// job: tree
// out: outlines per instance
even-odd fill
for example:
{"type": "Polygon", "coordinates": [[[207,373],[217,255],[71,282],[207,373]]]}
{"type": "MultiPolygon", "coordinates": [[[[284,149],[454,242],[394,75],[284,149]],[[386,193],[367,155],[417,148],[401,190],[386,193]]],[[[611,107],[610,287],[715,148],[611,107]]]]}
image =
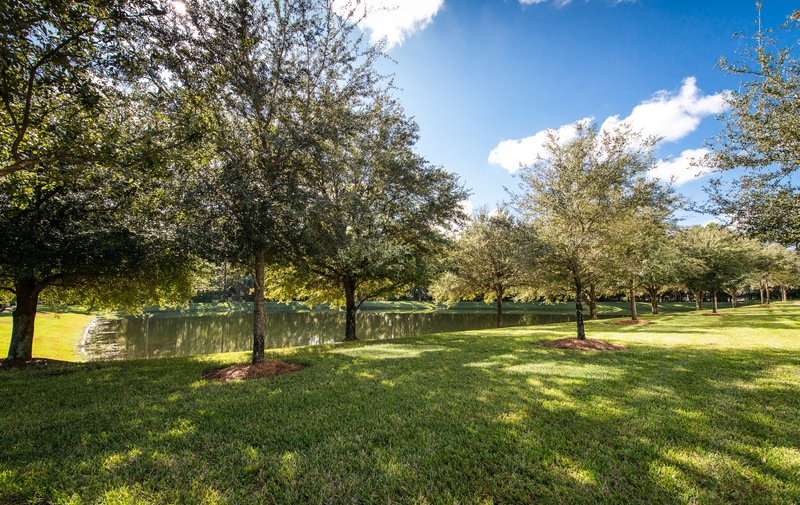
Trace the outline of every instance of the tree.
{"type": "Polygon", "coordinates": [[[728,95],[729,112],[722,117],[726,128],[710,143],[714,153],[706,160],[710,168],[723,171],[741,167],[747,171],[728,184],[720,178],[713,179],[707,190],[710,196],[708,210],[718,215],[730,216],[731,223],[744,232],[760,240],[792,245],[800,244],[800,193],[795,175],[800,165],[800,137],[796,120],[800,115],[800,58],[796,41],[796,32],[800,26],[800,10],[793,13],[777,33],[773,30],[762,31],[759,23],[756,46],[747,46],[742,53],[742,60],[732,63],[723,58],[719,66],[727,72],[740,77],[740,88],[728,95]],[[788,42],[782,42],[779,35],[789,38],[788,42]]]}
{"type": "Polygon", "coordinates": [[[157,156],[166,147],[181,144],[186,138],[176,124],[165,121],[140,123],[141,118],[125,117],[132,91],[142,91],[133,85],[144,70],[141,65],[148,56],[135,50],[135,26],[140,20],[164,14],[147,1],[93,0],[79,1],[31,0],[5,2],[0,16],[0,91],[0,178],[21,171],[43,171],[59,165],[89,166],[101,163],[137,163],[146,156],[157,156]]]}
{"type": "Polygon", "coordinates": [[[190,167],[177,147],[188,146],[196,136],[192,122],[183,121],[192,112],[178,108],[171,95],[151,87],[147,67],[139,65],[147,58],[134,50],[137,20],[161,14],[145,2],[90,1],[77,3],[42,0],[27,3],[11,2],[2,11],[0,119],[0,288],[16,297],[9,359],[31,359],[37,301],[44,290],[69,289],[77,296],[83,294],[106,305],[187,299],[193,273],[193,260],[177,239],[172,196],[176,183],[190,167]]]}
{"type": "Polygon", "coordinates": [[[401,293],[432,280],[448,242],[443,232],[462,217],[458,202],[467,196],[453,175],[429,163],[412,151],[417,139],[417,125],[405,117],[398,104],[379,96],[374,105],[359,116],[359,129],[335,143],[328,143],[316,153],[315,160],[322,170],[313,187],[315,196],[309,203],[303,227],[302,247],[288,268],[279,268],[269,274],[273,285],[268,294],[281,299],[304,298],[310,303],[327,302],[344,306],[346,315],[345,340],[356,340],[356,312],[367,299],[401,293]]]}
{"type": "Polygon", "coordinates": [[[652,314],[658,314],[658,297],[663,286],[671,284],[675,269],[669,234],[672,213],[676,200],[669,188],[664,188],[660,198],[653,200],[652,205],[639,210],[635,216],[626,216],[619,220],[617,224],[609,229],[609,239],[606,246],[609,250],[609,270],[617,280],[617,285],[627,291],[631,309],[631,320],[638,321],[636,302],[636,296],[640,289],[645,288],[651,299],[652,314]]]}
{"type": "Polygon", "coordinates": [[[713,314],[718,312],[718,292],[727,290],[733,285],[741,285],[752,268],[748,258],[748,243],[732,230],[716,224],[710,224],[706,226],[695,226],[680,231],[678,239],[679,246],[688,264],[695,264],[698,268],[688,268],[682,280],[693,291],[708,291],[713,296],[713,314]]]}
{"type": "Polygon", "coordinates": [[[435,299],[451,303],[480,296],[487,302],[495,301],[497,309],[497,327],[503,327],[503,299],[518,292],[524,284],[525,274],[520,261],[520,249],[534,238],[525,239],[521,224],[503,209],[491,214],[487,208],[482,208],[476,214],[463,231],[459,234],[455,245],[448,258],[448,270],[430,287],[435,299]]]}
{"type": "Polygon", "coordinates": [[[266,267],[285,266],[294,253],[308,219],[315,178],[321,176],[312,154],[322,145],[347,135],[345,130],[354,126],[350,110],[374,93],[379,81],[372,64],[381,54],[380,47],[368,47],[357,34],[354,20],[337,15],[325,0],[242,0],[238,1],[212,0],[188,3],[186,14],[163,17],[153,28],[157,40],[166,42],[161,54],[172,80],[180,83],[181,91],[208,107],[213,134],[213,147],[206,173],[192,191],[197,203],[194,207],[206,223],[198,229],[198,240],[217,263],[226,260],[247,267],[254,279],[254,326],[252,362],[257,363],[264,360],[264,307],[266,267]]]}
{"type": "Polygon", "coordinates": [[[580,122],[575,125],[577,132],[576,138],[564,141],[551,131],[545,145],[546,154],[533,164],[521,170],[521,193],[517,198],[519,206],[535,228],[537,235],[549,248],[548,260],[551,271],[569,285],[576,299],[577,338],[585,339],[582,300],[587,282],[587,275],[603,253],[603,245],[609,235],[609,229],[623,217],[634,216],[639,209],[647,207],[662,196],[663,188],[659,184],[647,179],[646,175],[654,162],[653,151],[656,139],[644,138],[625,127],[610,131],[600,131],[596,125],[580,122]]]}

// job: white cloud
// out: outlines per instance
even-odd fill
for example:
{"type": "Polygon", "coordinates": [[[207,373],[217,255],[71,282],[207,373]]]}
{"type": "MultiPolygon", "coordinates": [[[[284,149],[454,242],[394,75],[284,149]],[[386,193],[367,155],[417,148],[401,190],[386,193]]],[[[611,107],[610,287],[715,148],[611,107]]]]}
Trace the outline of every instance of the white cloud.
{"type": "Polygon", "coordinates": [[[344,16],[349,14],[354,9],[353,15],[356,19],[360,18],[359,27],[363,30],[369,30],[371,43],[376,43],[385,38],[389,47],[402,44],[406,37],[427,27],[444,4],[444,0],[335,0],[332,4],[334,11],[338,14],[344,16]]]}
{"type": "MultiPolygon", "coordinates": [[[[710,115],[715,115],[725,110],[727,91],[711,95],[702,95],[696,84],[695,77],[689,77],[684,80],[680,90],[676,93],[660,90],[650,99],[636,105],[628,116],[622,119],[617,115],[609,117],[602,123],[601,130],[607,130],[615,128],[622,124],[629,124],[634,131],[639,131],[647,136],[653,135],[661,138],[665,141],[676,141],[688,135],[697,129],[702,119],[710,115]]],[[[503,140],[491,152],[488,159],[489,163],[499,165],[513,174],[522,165],[529,165],[542,155],[542,146],[548,130],[543,130],[531,136],[518,140],[503,140]]],[[[574,138],[574,125],[565,125],[558,128],[560,138],[564,141],[574,138]],[[573,137],[568,135],[571,130],[573,137]]],[[[679,159],[668,163],[674,164],[683,158],[683,153],[679,159]]],[[[580,121],[592,121],[593,117],[580,121]]]]}
{"type": "Polygon", "coordinates": [[[679,157],[673,160],[662,160],[650,171],[649,177],[667,182],[671,182],[678,186],[686,183],[705,175],[703,168],[699,166],[697,162],[711,152],[707,149],[703,148],[696,149],[684,150],[679,157]]]}
{"type": "Polygon", "coordinates": [[[630,115],[623,119],[618,116],[612,116],[606,119],[602,125],[602,129],[612,128],[621,123],[627,123],[636,131],[640,131],[646,135],[654,135],[662,138],[666,141],[676,141],[696,130],[704,117],[722,112],[726,107],[726,93],[722,92],[712,95],[702,95],[697,87],[695,77],[689,77],[684,80],[680,91],[676,94],[663,90],[656,93],[652,99],[645,101],[634,107],[630,115]]]}
{"type": "MultiPolygon", "coordinates": [[[[489,153],[488,163],[499,165],[513,174],[522,166],[527,166],[533,163],[540,157],[546,157],[544,146],[549,132],[554,130],[542,130],[534,135],[520,140],[503,140],[489,153]]],[[[565,142],[576,138],[577,134],[574,122],[573,124],[563,125],[554,131],[560,141],[565,142]]],[[[594,118],[584,118],[578,122],[591,122],[594,118]]]]}

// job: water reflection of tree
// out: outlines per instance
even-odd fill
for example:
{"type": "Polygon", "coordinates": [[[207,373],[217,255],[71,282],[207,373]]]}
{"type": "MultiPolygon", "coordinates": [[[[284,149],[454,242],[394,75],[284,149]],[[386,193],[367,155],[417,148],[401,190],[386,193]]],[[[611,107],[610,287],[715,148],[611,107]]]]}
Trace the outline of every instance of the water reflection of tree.
{"type": "MultiPolygon", "coordinates": [[[[91,336],[86,346],[90,359],[164,357],[226,352],[247,351],[252,347],[253,319],[247,314],[230,313],[221,315],[188,316],[152,318],[148,326],[143,318],[128,318],[102,322],[91,336]]],[[[495,323],[494,314],[404,313],[368,313],[357,315],[365,339],[389,339],[435,333],[494,328],[495,323]]],[[[342,339],[345,321],[343,313],[324,312],[320,313],[281,313],[267,314],[266,348],[276,348],[326,344],[342,339]]],[[[571,316],[539,314],[507,314],[506,326],[516,326],[568,321],[571,316]]]]}

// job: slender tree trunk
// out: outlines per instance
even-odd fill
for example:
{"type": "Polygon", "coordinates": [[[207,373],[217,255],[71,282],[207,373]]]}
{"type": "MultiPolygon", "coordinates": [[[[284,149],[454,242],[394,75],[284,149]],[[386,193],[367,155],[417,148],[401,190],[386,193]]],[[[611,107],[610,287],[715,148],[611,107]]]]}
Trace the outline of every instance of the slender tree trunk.
{"type": "Polygon", "coordinates": [[[255,254],[254,291],[254,319],[253,342],[252,363],[256,364],[264,361],[265,337],[265,301],[264,284],[266,253],[263,249],[259,249],[255,254]]]}
{"type": "Polygon", "coordinates": [[[8,360],[30,360],[32,356],[32,348],[34,333],[34,326],[39,294],[42,288],[32,277],[16,280],[15,285],[17,304],[12,316],[12,332],[8,355],[8,360]]]}
{"type": "Polygon", "coordinates": [[[696,309],[697,310],[702,310],[702,293],[703,292],[699,291],[692,290],[692,293],[695,299],[696,309]]]}
{"type": "Polygon", "coordinates": [[[770,297],[770,287],[767,281],[765,284],[765,289],[766,303],[768,306],[771,302],[770,297]]]}
{"type": "Polygon", "coordinates": [[[717,290],[713,290],[712,292],[713,300],[713,306],[712,313],[716,314],[718,311],[718,298],[717,294],[718,294],[717,290]]]}
{"type": "Polygon", "coordinates": [[[575,284],[576,294],[576,317],[577,337],[579,340],[583,340],[586,338],[585,333],[583,313],[583,307],[581,302],[582,292],[582,286],[580,280],[576,277],[574,280],[575,284]]]}
{"type": "Polygon", "coordinates": [[[781,290],[781,295],[783,303],[788,301],[788,297],[787,288],[785,284],[781,284],[780,286],[781,290]]]}
{"type": "Polygon", "coordinates": [[[651,300],[651,312],[655,315],[659,314],[658,297],[658,289],[648,288],[648,294],[651,300]]]}
{"type": "Polygon", "coordinates": [[[357,309],[355,301],[355,282],[351,282],[350,280],[346,280],[344,284],[345,298],[346,321],[345,322],[345,341],[353,341],[357,340],[356,331],[356,313],[357,309]]]}
{"type": "Polygon", "coordinates": [[[731,297],[731,302],[732,308],[736,308],[737,304],[737,296],[738,294],[736,288],[732,288],[728,290],[728,292],[731,297]]]}
{"type": "Polygon", "coordinates": [[[501,328],[504,326],[503,317],[503,294],[502,290],[498,293],[496,293],[497,320],[497,328],[501,328]]]}
{"type": "Polygon", "coordinates": [[[759,285],[760,301],[761,305],[764,305],[765,303],[764,288],[763,282],[760,282],[759,285]]]}
{"type": "Polygon", "coordinates": [[[588,302],[590,313],[590,320],[598,320],[597,309],[597,301],[595,287],[594,283],[589,284],[588,302]]]}
{"type": "Polygon", "coordinates": [[[629,286],[629,295],[631,310],[631,321],[639,321],[636,303],[636,299],[634,291],[634,285],[632,280],[629,286]]]}

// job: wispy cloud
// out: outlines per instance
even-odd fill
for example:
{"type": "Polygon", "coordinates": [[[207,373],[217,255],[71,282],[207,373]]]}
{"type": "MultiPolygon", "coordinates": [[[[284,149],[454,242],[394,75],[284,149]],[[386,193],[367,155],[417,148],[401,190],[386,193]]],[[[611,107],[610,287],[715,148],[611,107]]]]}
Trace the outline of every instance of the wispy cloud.
{"type": "Polygon", "coordinates": [[[697,162],[711,152],[705,148],[684,150],[678,158],[659,161],[655,167],[650,171],[649,177],[672,183],[679,186],[705,175],[704,170],[697,162]]]}
{"type": "Polygon", "coordinates": [[[427,27],[444,5],[444,0],[334,0],[332,4],[334,11],[341,15],[348,15],[352,10],[354,17],[360,18],[359,27],[370,32],[370,42],[375,43],[385,38],[388,48],[402,44],[407,37],[427,27]]]}
{"type": "MultiPolygon", "coordinates": [[[[726,106],[726,92],[703,96],[698,88],[694,77],[689,77],[684,80],[679,92],[659,91],[651,98],[636,105],[628,116],[621,119],[619,115],[609,117],[601,124],[601,129],[606,130],[616,128],[623,124],[629,125],[633,131],[637,131],[647,136],[656,136],[665,141],[676,141],[685,137],[697,129],[703,118],[722,112],[726,106]]],[[[489,153],[488,162],[502,167],[512,173],[519,169],[521,165],[529,165],[543,154],[543,146],[548,130],[543,130],[531,136],[517,140],[503,140],[489,153]]],[[[575,136],[574,125],[563,125],[556,130],[562,142],[570,140],[575,136]]],[[[663,162],[675,167],[681,160],[685,161],[684,154],[700,151],[685,151],[676,161],[663,162]]],[[[581,121],[593,120],[592,117],[581,121]]]]}

